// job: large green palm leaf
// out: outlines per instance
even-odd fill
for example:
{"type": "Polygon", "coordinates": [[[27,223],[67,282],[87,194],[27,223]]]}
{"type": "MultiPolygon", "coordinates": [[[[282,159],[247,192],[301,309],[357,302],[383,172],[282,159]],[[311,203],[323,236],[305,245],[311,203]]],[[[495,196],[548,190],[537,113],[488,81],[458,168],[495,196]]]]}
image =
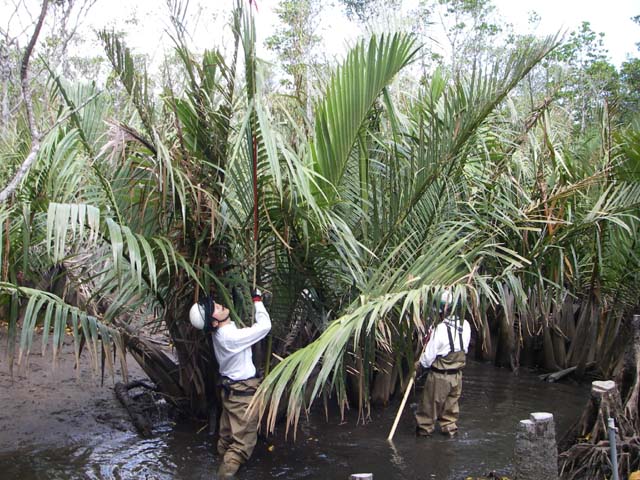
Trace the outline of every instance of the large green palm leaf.
{"type": "Polygon", "coordinates": [[[326,199],[334,199],[339,188],[352,150],[360,130],[372,106],[383,90],[389,84],[399,71],[411,61],[417,52],[414,36],[397,33],[392,35],[372,36],[368,44],[363,41],[352,50],[346,60],[333,77],[325,95],[315,110],[315,136],[311,144],[311,153],[316,169],[328,183],[322,185],[326,199]]]}

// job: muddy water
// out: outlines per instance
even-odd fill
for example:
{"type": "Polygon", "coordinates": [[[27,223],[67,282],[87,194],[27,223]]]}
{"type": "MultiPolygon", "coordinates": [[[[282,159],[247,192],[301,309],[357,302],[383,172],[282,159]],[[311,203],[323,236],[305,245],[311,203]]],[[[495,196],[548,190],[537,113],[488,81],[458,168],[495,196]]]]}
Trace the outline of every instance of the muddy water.
{"type": "MultiPolygon", "coordinates": [[[[239,472],[238,479],[326,479],[347,480],[350,473],[373,472],[375,480],[460,479],[485,475],[491,471],[507,476],[512,474],[512,457],[516,426],[521,419],[527,418],[530,412],[545,411],[554,413],[558,437],[576,420],[588,398],[588,388],[574,385],[541,383],[534,375],[522,373],[517,377],[505,370],[472,363],[467,367],[464,378],[459,437],[451,439],[436,435],[430,438],[415,438],[413,414],[416,399],[411,396],[392,444],[385,441],[399,405],[372,412],[372,423],[356,426],[357,415],[350,415],[343,424],[333,415],[326,423],[323,418],[315,418],[301,425],[296,442],[285,440],[282,430],[267,439],[261,439],[249,464],[239,472]]],[[[17,451],[0,453],[0,479],[214,479],[217,460],[212,437],[204,433],[196,434],[194,428],[165,425],[159,429],[154,439],[143,440],[130,433],[117,431],[73,447],[58,448],[54,445],[17,451]]]]}

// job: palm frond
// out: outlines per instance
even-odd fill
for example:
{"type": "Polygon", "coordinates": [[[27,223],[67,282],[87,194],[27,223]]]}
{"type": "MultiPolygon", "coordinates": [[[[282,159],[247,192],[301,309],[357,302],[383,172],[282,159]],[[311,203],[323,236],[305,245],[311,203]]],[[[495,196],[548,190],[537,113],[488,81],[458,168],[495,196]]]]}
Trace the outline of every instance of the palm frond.
{"type": "MultiPolygon", "coordinates": [[[[43,323],[42,350],[44,355],[48,343],[50,329],[53,331],[52,341],[53,357],[55,361],[61,348],[68,327],[74,334],[74,348],[76,359],[76,364],[79,364],[80,346],[80,338],[84,338],[91,354],[94,371],[98,372],[100,346],[114,349],[122,363],[126,363],[124,350],[120,348],[123,343],[119,331],[102,323],[96,318],[77,308],[66,303],[59,297],[51,293],[35,289],[23,287],[17,287],[11,283],[0,282],[0,291],[4,293],[22,295],[28,297],[20,339],[18,363],[27,358],[33,346],[33,336],[38,319],[42,318],[43,323]]],[[[113,374],[113,365],[109,363],[111,369],[110,373],[113,374]]]]}
{"type": "Polygon", "coordinates": [[[316,170],[328,181],[328,185],[322,185],[325,194],[331,199],[336,196],[331,189],[339,188],[349,156],[361,127],[374,102],[398,72],[412,60],[417,51],[414,36],[397,33],[393,35],[372,36],[368,44],[363,41],[352,50],[344,63],[335,74],[322,101],[316,106],[315,115],[316,119],[314,140],[311,144],[311,153],[316,170]]]}
{"type": "Polygon", "coordinates": [[[130,50],[115,32],[110,32],[106,30],[101,30],[98,35],[103,44],[108,58],[119,77],[131,100],[138,114],[148,136],[151,138],[154,126],[154,107],[151,95],[149,89],[149,81],[145,71],[139,73],[141,69],[136,63],[130,50]]]}
{"type": "Polygon", "coordinates": [[[435,305],[437,296],[445,286],[456,285],[455,301],[462,304],[468,301],[463,285],[468,275],[468,258],[478,254],[478,250],[470,250],[469,257],[459,254],[469,242],[469,237],[459,236],[460,230],[451,229],[443,232],[441,237],[426,247],[423,254],[403,270],[396,265],[396,255],[381,266],[370,280],[368,294],[358,297],[337,320],[332,321],[316,341],[296,352],[279,363],[261,385],[254,400],[254,407],[266,414],[269,428],[274,428],[279,405],[283,398],[288,395],[287,416],[287,425],[296,428],[301,411],[306,409],[326,385],[331,385],[339,397],[338,402],[345,401],[344,377],[342,367],[349,344],[355,351],[364,339],[373,336],[379,340],[387,337],[383,333],[392,319],[407,318],[404,314],[416,305],[435,305]]]}

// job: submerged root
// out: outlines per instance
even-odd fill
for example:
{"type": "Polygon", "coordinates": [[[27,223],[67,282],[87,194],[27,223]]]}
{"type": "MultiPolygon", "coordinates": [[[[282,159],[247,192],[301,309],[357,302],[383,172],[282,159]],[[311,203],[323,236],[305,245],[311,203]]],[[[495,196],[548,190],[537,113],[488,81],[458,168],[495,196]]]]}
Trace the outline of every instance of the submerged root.
{"type": "MultiPolygon", "coordinates": [[[[560,475],[563,480],[573,480],[589,478],[595,480],[604,480],[612,478],[612,466],[610,458],[610,445],[608,441],[602,441],[596,444],[588,443],[576,444],[560,455],[561,470],[560,475]]],[[[634,438],[617,440],[619,478],[628,478],[630,473],[640,468],[640,438],[634,438]]]]}

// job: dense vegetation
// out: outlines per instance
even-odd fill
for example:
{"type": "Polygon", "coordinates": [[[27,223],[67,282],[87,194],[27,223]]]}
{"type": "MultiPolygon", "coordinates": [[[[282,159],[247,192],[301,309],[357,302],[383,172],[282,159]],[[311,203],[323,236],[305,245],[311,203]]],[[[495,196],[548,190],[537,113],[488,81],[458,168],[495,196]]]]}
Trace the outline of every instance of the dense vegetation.
{"type": "MultiPolygon", "coordinates": [[[[493,18],[491,1],[425,1],[404,31],[372,34],[359,41],[339,67],[321,62],[313,54],[319,43],[311,28],[320,3],[311,1],[281,2],[282,28],[268,40],[284,67],[280,75],[256,58],[254,7],[239,0],[230,16],[230,40],[224,49],[201,50],[189,45],[183,4],[168,2],[175,48],[158,74],[149,77],[142,58],[131,54],[122,35],[107,31],[98,33],[112,72],[104,85],[64,69],[61,59],[17,51],[4,34],[3,93],[3,121],[0,142],[0,303],[9,325],[11,354],[23,363],[32,347],[34,325],[43,326],[43,349],[50,343],[55,357],[66,328],[77,338],[76,351],[87,347],[98,370],[100,362],[111,368],[128,349],[177,406],[203,415],[214,400],[215,371],[208,340],[186,322],[188,308],[204,292],[212,291],[232,305],[237,321],[248,321],[248,290],[256,284],[269,292],[274,331],[257,355],[268,373],[256,401],[273,428],[280,404],[286,402],[288,424],[294,424],[313,399],[334,395],[340,405],[355,404],[365,413],[372,402],[386,403],[411,374],[424,330],[433,320],[433,307],[443,287],[453,287],[457,308],[474,323],[476,357],[516,369],[522,365],[608,377],[619,364],[628,320],[638,309],[639,268],[640,132],[637,115],[640,59],[627,60],[619,70],[608,62],[600,40],[587,24],[561,39],[516,35],[493,18]],[[422,23],[442,9],[454,53],[449,59],[431,49],[422,23]],[[176,356],[171,357],[145,338],[150,330],[168,333],[176,356]]],[[[344,2],[356,22],[385,14],[382,2],[344,2]]],[[[42,11],[64,8],[66,2],[44,2],[42,11]]]]}

